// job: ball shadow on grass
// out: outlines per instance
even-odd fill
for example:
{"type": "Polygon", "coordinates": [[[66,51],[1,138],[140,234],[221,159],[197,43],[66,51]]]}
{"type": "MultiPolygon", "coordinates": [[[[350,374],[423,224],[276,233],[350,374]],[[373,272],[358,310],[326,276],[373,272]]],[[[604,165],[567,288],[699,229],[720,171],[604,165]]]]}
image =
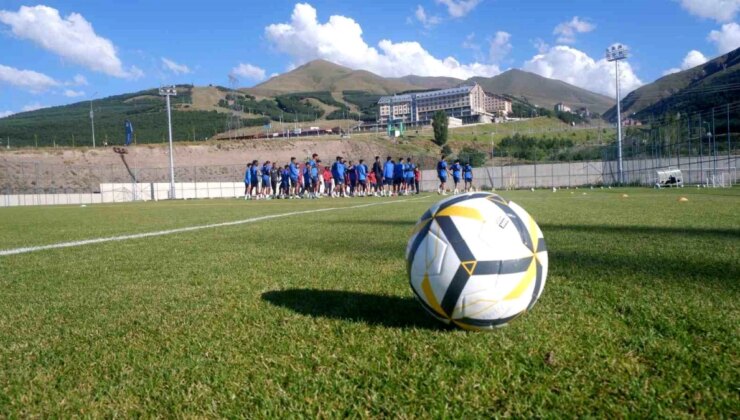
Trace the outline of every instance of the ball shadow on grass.
{"type": "Polygon", "coordinates": [[[371,325],[393,328],[415,328],[437,330],[445,329],[444,325],[425,313],[423,308],[412,298],[372,294],[348,291],[309,289],[287,289],[289,290],[271,291],[262,294],[262,299],[274,305],[284,307],[304,315],[365,323],[371,325]]]}

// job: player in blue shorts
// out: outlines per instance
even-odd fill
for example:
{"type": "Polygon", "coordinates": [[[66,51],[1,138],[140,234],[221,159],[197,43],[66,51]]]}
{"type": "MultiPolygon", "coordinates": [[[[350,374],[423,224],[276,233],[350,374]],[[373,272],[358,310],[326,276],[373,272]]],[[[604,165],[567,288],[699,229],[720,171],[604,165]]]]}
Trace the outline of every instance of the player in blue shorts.
{"type": "Polygon", "coordinates": [[[437,169],[438,177],[440,181],[440,185],[438,189],[438,194],[446,195],[446,185],[448,173],[447,164],[445,160],[446,155],[442,155],[441,159],[437,164],[437,169]]]}
{"type": "Polygon", "coordinates": [[[319,170],[318,165],[321,161],[318,154],[314,153],[309,163],[310,167],[312,188],[311,193],[313,198],[318,198],[319,196],[320,185],[319,184],[319,170]]]}
{"type": "Polygon", "coordinates": [[[300,194],[304,197],[311,197],[313,189],[312,179],[311,174],[311,168],[310,161],[307,161],[303,168],[303,188],[300,194]]]}
{"type": "Polygon", "coordinates": [[[251,180],[250,195],[256,195],[259,199],[259,185],[261,178],[259,172],[259,164],[257,160],[253,160],[251,170],[250,178],[251,180]]]}
{"type": "Polygon", "coordinates": [[[299,176],[299,168],[295,157],[291,157],[289,165],[289,176],[291,184],[291,188],[290,197],[292,198],[297,197],[300,191],[299,190],[298,180],[299,176]]]}
{"type": "Polygon", "coordinates": [[[336,160],[332,166],[332,175],[334,179],[335,183],[335,192],[334,196],[337,197],[341,196],[346,198],[345,189],[345,173],[346,169],[345,165],[341,156],[337,156],[336,160]]]}
{"type": "Polygon", "coordinates": [[[465,184],[465,192],[467,192],[471,191],[473,178],[473,170],[472,166],[469,161],[464,165],[463,169],[463,173],[465,184]]]}
{"type": "Polygon", "coordinates": [[[268,199],[271,195],[271,179],[270,175],[272,168],[271,162],[268,159],[263,165],[261,170],[262,176],[262,193],[265,199],[268,199]]]}
{"type": "Polygon", "coordinates": [[[367,167],[364,163],[364,159],[360,159],[358,164],[355,167],[356,174],[357,178],[357,185],[358,195],[362,197],[366,196],[367,188],[367,167]]]}
{"type": "Polygon", "coordinates": [[[406,193],[407,195],[413,193],[414,179],[414,174],[415,166],[412,162],[411,158],[407,156],[405,167],[404,178],[405,176],[406,193]]]}
{"type": "Polygon", "coordinates": [[[245,188],[244,196],[245,194],[245,200],[248,200],[250,196],[251,182],[251,168],[252,164],[248,163],[246,167],[244,178],[245,188]]]}
{"type": "Polygon", "coordinates": [[[462,171],[462,167],[458,158],[451,166],[450,169],[452,173],[454,184],[454,194],[458,194],[459,192],[458,186],[461,180],[462,171]]]}
{"type": "Polygon", "coordinates": [[[290,174],[289,165],[286,164],[281,172],[281,198],[285,198],[289,197],[290,193],[290,174]]]}
{"type": "Polygon", "coordinates": [[[393,183],[393,187],[395,195],[401,195],[403,191],[404,175],[404,167],[403,158],[399,158],[397,162],[395,163],[394,168],[393,183]]]}
{"type": "Polygon", "coordinates": [[[392,188],[394,175],[395,161],[394,163],[389,155],[383,167],[383,191],[382,196],[391,196],[392,192],[392,188]]]}

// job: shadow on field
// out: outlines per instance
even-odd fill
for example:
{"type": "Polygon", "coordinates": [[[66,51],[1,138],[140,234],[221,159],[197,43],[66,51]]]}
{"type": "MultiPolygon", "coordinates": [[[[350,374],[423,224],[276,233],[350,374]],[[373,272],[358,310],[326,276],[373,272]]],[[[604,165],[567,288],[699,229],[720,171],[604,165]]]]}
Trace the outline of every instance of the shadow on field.
{"type": "Polygon", "coordinates": [[[734,229],[689,228],[667,227],[643,226],[614,226],[592,225],[570,225],[548,224],[539,224],[540,228],[545,232],[554,231],[573,231],[578,232],[593,233],[637,235],[673,235],[682,236],[688,238],[696,236],[705,237],[728,237],[736,239],[740,236],[740,230],[734,229]]]}
{"type": "Polygon", "coordinates": [[[288,289],[290,290],[273,291],[262,293],[262,299],[274,305],[285,307],[303,315],[361,322],[371,325],[393,328],[416,328],[438,330],[445,328],[441,324],[425,314],[421,306],[413,298],[379,295],[347,291],[308,289],[288,289]]]}

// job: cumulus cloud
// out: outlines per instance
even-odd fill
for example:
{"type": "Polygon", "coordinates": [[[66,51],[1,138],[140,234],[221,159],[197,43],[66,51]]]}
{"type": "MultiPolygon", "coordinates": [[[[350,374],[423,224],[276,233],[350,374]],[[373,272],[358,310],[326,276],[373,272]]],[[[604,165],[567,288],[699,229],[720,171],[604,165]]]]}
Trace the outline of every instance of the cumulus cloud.
{"type": "MultiPolygon", "coordinates": [[[[568,46],[556,46],[551,48],[546,52],[535,56],[524,64],[523,69],[549,78],[558,79],[573,85],[612,97],[616,96],[615,65],[603,59],[596,60],[590,57],[584,52],[568,46]]],[[[623,95],[637,88],[643,84],[633,71],[628,61],[620,62],[621,84],[623,95]]]]}
{"type": "Polygon", "coordinates": [[[83,91],[77,91],[69,89],[65,89],[63,93],[66,97],[73,98],[82,97],[80,96],[85,96],[85,92],[83,91]]]}
{"type": "Polygon", "coordinates": [[[691,14],[702,18],[706,18],[715,20],[718,22],[729,22],[733,20],[740,9],[740,0],[680,0],[681,6],[691,14]]]}
{"type": "Polygon", "coordinates": [[[0,111],[0,118],[4,118],[12,115],[15,113],[12,111],[0,111]]]}
{"type": "Polygon", "coordinates": [[[548,51],[550,47],[550,45],[540,38],[537,38],[533,41],[531,41],[533,46],[537,49],[538,53],[542,54],[548,51]]]}
{"type": "Polygon", "coordinates": [[[167,70],[176,75],[190,74],[191,72],[190,68],[186,65],[178,63],[165,57],[161,57],[162,64],[165,70],[167,70]]]}
{"type": "Polygon", "coordinates": [[[40,93],[60,85],[60,83],[47,75],[31,70],[22,70],[0,64],[0,83],[5,83],[33,93],[40,93]]]}
{"type": "Polygon", "coordinates": [[[682,62],[681,66],[677,68],[672,68],[664,72],[663,75],[666,75],[690,69],[703,64],[707,62],[708,58],[703,54],[699,51],[695,50],[691,50],[685,57],[682,62]]]}
{"type": "Polygon", "coordinates": [[[441,4],[447,7],[448,12],[451,17],[455,18],[459,18],[464,16],[471,12],[482,0],[436,0],[437,4],[441,4]]]}
{"type": "Polygon", "coordinates": [[[417,42],[393,42],[386,39],[379,42],[377,48],[369,46],[364,40],[361,26],[351,18],[338,15],[331,16],[326,23],[318,22],[316,9],[308,4],[296,4],[289,23],[272,24],[265,28],[265,36],[275,50],[288,54],[299,65],[315,59],[322,58],[355,69],[364,69],[384,76],[397,77],[412,74],[423,76],[447,76],[465,79],[474,76],[493,76],[500,73],[498,65],[478,63],[462,64],[452,57],[442,58],[434,57],[417,42]]]}
{"type": "Polygon", "coordinates": [[[740,25],[734,22],[730,23],[724,24],[719,31],[715,30],[711,31],[707,39],[716,45],[717,49],[720,54],[725,54],[740,47],[740,25]]]}
{"type": "Polygon", "coordinates": [[[67,60],[92,70],[120,78],[136,79],[142,76],[143,72],[135,66],[125,70],[117,54],[116,48],[111,41],[96,34],[91,24],[81,15],[77,13],[72,13],[62,19],[58,10],[47,6],[39,5],[34,7],[23,6],[16,12],[0,10],[0,22],[10,26],[13,34],[18,38],[30,40],[45,49],[67,60]]]}
{"type": "Polygon", "coordinates": [[[431,16],[427,14],[424,8],[419,4],[415,12],[415,16],[418,22],[422,24],[426,29],[430,29],[441,22],[441,19],[437,16],[431,16]]]}
{"type": "Polygon", "coordinates": [[[558,36],[557,41],[558,43],[569,44],[575,43],[577,34],[582,33],[587,33],[593,31],[596,27],[595,25],[587,21],[580,19],[577,15],[569,21],[558,24],[554,29],[553,34],[558,36]]]}
{"type": "Polygon", "coordinates": [[[256,66],[249,64],[241,63],[236,67],[231,70],[231,75],[244,78],[249,80],[256,81],[263,81],[266,77],[266,71],[263,69],[256,66]]]}
{"type": "Polygon", "coordinates": [[[41,103],[35,102],[37,103],[32,103],[25,106],[22,109],[23,112],[28,112],[33,111],[44,108],[46,107],[40,104],[41,103]]]}
{"type": "Polygon", "coordinates": [[[491,62],[496,63],[500,62],[503,58],[509,54],[512,48],[510,41],[512,35],[503,31],[497,31],[495,36],[490,39],[489,52],[489,58],[491,62]]]}

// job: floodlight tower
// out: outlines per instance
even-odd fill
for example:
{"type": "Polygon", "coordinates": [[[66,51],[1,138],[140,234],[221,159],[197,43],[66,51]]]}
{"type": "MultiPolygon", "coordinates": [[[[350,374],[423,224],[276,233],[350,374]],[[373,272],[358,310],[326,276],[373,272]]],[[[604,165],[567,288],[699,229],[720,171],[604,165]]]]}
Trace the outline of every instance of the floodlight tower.
{"type": "Polygon", "coordinates": [[[92,96],[90,100],[90,113],[89,113],[91,121],[92,141],[92,147],[95,148],[96,146],[95,135],[94,116],[93,105],[93,101],[97,93],[96,91],[92,96]]]}
{"type": "Polygon", "coordinates": [[[620,184],[624,184],[623,158],[622,151],[622,130],[620,88],[620,76],[619,61],[626,59],[628,56],[629,51],[627,47],[620,44],[616,44],[606,49],[606,57],[607,61],[615,63],[616,69],[616,83],[617,117],[618,141],[618,175],[620,184]]]}
{"type": "Polygon", "coordinates": [[[167,97],[166,98],[169,138],[169,158],[170,180],[170,198],[175,200],[176,196],[174,168],[173,147],[171,118],[170,101],[170,96],[177,96],[177,91],[175,85],[167,87],[161,87],[159,90],[159,95],[167,97]]]}

